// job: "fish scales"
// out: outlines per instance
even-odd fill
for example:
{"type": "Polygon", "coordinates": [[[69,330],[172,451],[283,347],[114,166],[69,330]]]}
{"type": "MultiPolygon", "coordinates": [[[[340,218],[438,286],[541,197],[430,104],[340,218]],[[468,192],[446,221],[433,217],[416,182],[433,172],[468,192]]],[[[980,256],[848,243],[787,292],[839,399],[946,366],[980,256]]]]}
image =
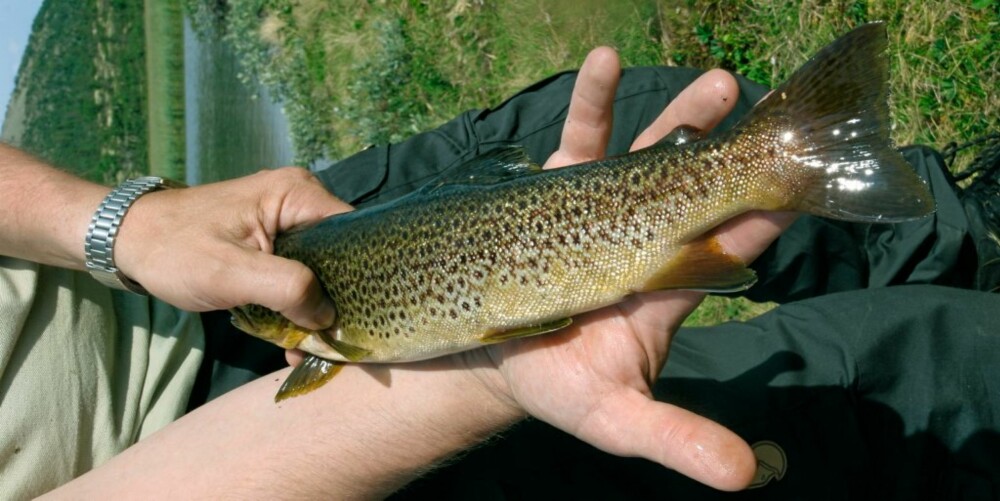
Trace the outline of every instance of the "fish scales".
{"type": "Polygon", "coordinates": [[[836,219],[873,223],[911,220],[934,212],[934,201],[925,184],[892,146],[889,134],[887,39],[884,24],[863,25],[826,47],[760,103],[730,131],[708,139],[682,126],[653,147],[607,159],[543,172],[515,148],[495,150],[451,169],[422,189],[384,205],[335,216],[276,238],[274,253],[303,262],[313,270],[338,310],[335,326],[316,332],[296,326],[276,312],[253,304],[232,309],[236,326],[285,348],[300,348],[311,354],[287,379],[276,399],[308,392],[323,384],[339,370],[332,361],[395,362],[418,360],[566,327],[574,315],[619,302],[631,294],[663,289],[737,290],[751,285],[755,276],[739,259],[725,254],[710,230],[735,216],[753,210],[793,210],[836,219]]]}
{"type": "Polygon", "coordinates": [[[314,268],[338,310],[339,338],[372,351],[371,361],[416,360],[464,349],[487,334],[543,323],[615,303],[638,288],[673,258],[680,246],[743,210],[762,177],[753,170],[767,168],[753,149],[736,150],[742,145],[726,146],[727,137],[685,151],[668,144],[644,152],[637,157],[611,159],[516,179],[487,189],[477,186],[450,187],[431,199],[407,198],[380,210],[344,216],[309,231],[292,234],[278,241],[276,251],[314,268]]]}

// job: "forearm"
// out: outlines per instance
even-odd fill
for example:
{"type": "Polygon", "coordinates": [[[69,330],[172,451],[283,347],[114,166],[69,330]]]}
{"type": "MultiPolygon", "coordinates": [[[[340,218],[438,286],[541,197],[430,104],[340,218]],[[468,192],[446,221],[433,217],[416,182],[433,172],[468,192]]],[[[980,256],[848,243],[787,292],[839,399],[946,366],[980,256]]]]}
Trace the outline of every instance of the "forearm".
{"type": "Polygon", "coordinates": [[[232,392],[190,414],[55,493],[55,497],[76,498],[152,497],[165,498],[331,498],[342,499],[384,497],[446,458],[477,443],[517,420],[522,413],[487,390],[475,373],[494,369],[464,367],[455,371],[454,357],[391,368],[348,366],[330,384],[312,394],[275,404],[272,398],[288,370],[266,377],[232,392]]]}
{"type": "Polygon", "coordinates": [[[82,269],[84,261],[84,238],[92,215],[109,189],[86,181],[52,167],[6,144],[0,143],[0,254],[63,267],[82,269]]]}

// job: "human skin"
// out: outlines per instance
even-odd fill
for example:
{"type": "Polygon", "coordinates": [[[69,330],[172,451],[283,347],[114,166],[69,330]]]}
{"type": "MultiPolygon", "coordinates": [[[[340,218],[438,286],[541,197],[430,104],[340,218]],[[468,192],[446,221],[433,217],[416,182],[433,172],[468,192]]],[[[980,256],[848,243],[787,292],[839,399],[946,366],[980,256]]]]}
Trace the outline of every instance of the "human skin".
{"type": "MultiPolygon", "coordinates": [[[[123,496],[149,498],[373,498],[393,492],[434,465],[532,414],[610,453],[648,458],[716,488],[734,490],[748,485],[756,464],[748,445],[728,429],[684,409],[652,399],[651,385],[666,361],[673,333],[704,296],[700,292],[676,291],[636,295],[622,303],[577,317],[570,329],[424,362],[391,366],[348,366],[323,389],[276,405],[272,398],[289,368],[261,378],[199,408],[96,469],[50,494],[54,499],[123,496]]],[[[274,306],[294,320],[319,327],[331,321],[311,274],[270,255],[272,236],[285,229],[347,208],[300,171],[286,170],[203,187],[159,192],[140,198],[126,219],[118,249],[122,271],[170,303],[193,310],[216,309],[251,301],[274,306]],[[219,291],[219,282],[256,273],[276,278],[243,278],[219,291]],[[205,255],[218,252],[230,259],[204,264],[205,255]],[[291,277],[294,284],[282,288],[280,277],[291,277]]],[[[612,127],[610,109],[620,73],[617,55],[608,48],[593,50],[580,71],[559,149],[546,164],[547,169],[602,157],[612,127]]],[[[8,218],[0,219],[0,253],[41,259],[50,264],[82,268],[82,238],[90,215],[108,190],[57,177],[74,188],[58,198],[62,218],[41,229],[8,218]]],[[[691,84],[635,142],[632,149],[648,146],[681,123],[710,130],[733,108],[739,90],[732,76],[713,70],[691,84]]],[[[725,224],[715,232],[725,251],[750,261],[792,221],[794,215],[750,213],[725,224]]],[[[1,201],[31,218],[52,217],[53,209],[24,209],[1,201]]],[[[0,182],[0,195],[19,185],[0,182]]]]}
{"type": "MultiPolygon", "coordinates": [[[[247,303],[263,304],[310,328],[326,327],[333,323],[334,309],[310,270],[300,263],[271,255],[271,242],[279,232],[351,208],[328,193],[316,179],[304,169],[288,168],[262,172],[236,180],[196,187],[153,192],[137,199],[123,220],[115,245],[116,264],[127,276],[139,282],[154,295],[184,310],[201,311],[224,309],[247,303]]],[[[93,213],[111,189],[73,176],[0,142],[0,255],[13,256],[45,264],[80,270],[84,269],[84,238],[93,213]]]]}

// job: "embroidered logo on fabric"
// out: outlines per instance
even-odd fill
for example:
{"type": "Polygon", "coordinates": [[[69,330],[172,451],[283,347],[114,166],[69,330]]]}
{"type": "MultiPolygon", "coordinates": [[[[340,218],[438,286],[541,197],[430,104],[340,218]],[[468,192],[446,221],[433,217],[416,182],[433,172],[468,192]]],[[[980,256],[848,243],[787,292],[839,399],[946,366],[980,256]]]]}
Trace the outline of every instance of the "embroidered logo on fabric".
{"type": "Polygon", "coordinates": [[[757,470],[753,480],[747,489],[759,488],[765,486],[773,480],[780,481],[784,476],[787,470],[787,458],[783,449],[777,443],[770,441],[761,441],[752,445],[751,447],[757,460],[757,470]]]}

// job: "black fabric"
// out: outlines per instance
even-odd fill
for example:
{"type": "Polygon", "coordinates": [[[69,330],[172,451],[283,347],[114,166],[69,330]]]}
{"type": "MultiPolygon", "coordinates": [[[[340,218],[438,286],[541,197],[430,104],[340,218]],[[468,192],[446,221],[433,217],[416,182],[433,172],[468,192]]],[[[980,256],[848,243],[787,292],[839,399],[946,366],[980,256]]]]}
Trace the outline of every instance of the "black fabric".
{"type": "MultiPolygon", "coordinates": [[[[542,164],[557,148],[577,72],[564,72],[556,75],[525,89],[492,109],[469,111],[433,130],[416,135],[398,144],[375,146],[317,172],[319,179],[337,196],[358,207],[386,202],[415,190],[450,168],[483,153],[503,146],[522,145],[532,160],[542,164]],[[374,191],[368,188],[377,179],[378,188],[374,191]]],[[[653,122],[669,101],[703,72],[695,69],[653,67],[625,69],[616,95],[613,121],[614,127],[607,151],[610,156],[627,152],[634,138],[653,122]]],[[[727,130],[767,92],[766,88],[738,76],[741,86],[741,93],[733,112],[715,131],[727,130]]]]}
{"type": "Polygon", "coordinates": [[[574,499],[930,499],[996,499],[1000,494],[996,478],[1000,472],[1000,435],[996,426],[1000,410],[1000,345],[997,341],[996,311],[1000,311],[1000,296],[937,286],[919,285],[871,289],[835,294],[789,304],[746,323],[682,330],[672,345],[670,359],[655,390],[657,398],[705,415],[733,429],[750,443],[770,441],[781,447],[787,457],[785,476],[762,487],[735,494],[720,493],[645,460],[620,458],[597,450],[537,420],[520,425],[499,439],[398,493],[395,499],[574,499]]]}
{"type": "MultiPolygon", "coordinates": [[[[984,499],[998,498],[1000,435],[999,330],[995,319],[1000,296],[960,289],[974,286],[977,255],[968,218],[939,154],[927,147],[904,148],[905,157],[928,182],[938,204],[933,217],[897,225],[859,225],[803,216],[754,264],[761,278],[746,296],[783,305],[754,321],[680,330],[655,395],[717,420],[752,442],[770,441],[785,451],[787,471],[760,488],[733,495],[716,492],[645,460],[620,458],[605,454],[541,422],[529,421],[397,494],[396,499],[617,498],[679,497],[686,500],[728,497],[795,499],[891,498],[984,499]]],[[[332,193],[360,207],[385,202],[412,191],[449,168],[491,149],[518,143],[540,164],[556,149],[576,74],[570,71],[537,83],[493,109],[470,111],[436,129],[394,145],[377,145],[317,173],[332,193]]],[[[615,102],[614,129],[608,154],[625,153],[632,141],[700,71],[674,68],[625,69],[615,102]]],[[[283,363],[281,351],[243,334],[230,332],[209,345],[208,395],[217,395],[283,363]],[[212,350],[235,347],[244,355],[223,357],[212,350]]],[[[767,90],[741,78],[741,95],[734,112],[717,130],[729,129],[767,90]]]]}
{"type": "Polygon", "coordinates": [[[936,202],[936,213],[915,221],[896,224],[859,224],[808,216],[800,217],[753,265],[759,276],[758,283],[744,295],[757,302],[772,301],[782,303],[842,291],[907,284],[936,284],[967,288],[972,286],[977,266],[975,246],[970,235],[969,222],[952,178],[944,168],[942,159],[936,151],[923,146],[912,146],[901,149],[905,158],[928,183],[936,202]]]}

